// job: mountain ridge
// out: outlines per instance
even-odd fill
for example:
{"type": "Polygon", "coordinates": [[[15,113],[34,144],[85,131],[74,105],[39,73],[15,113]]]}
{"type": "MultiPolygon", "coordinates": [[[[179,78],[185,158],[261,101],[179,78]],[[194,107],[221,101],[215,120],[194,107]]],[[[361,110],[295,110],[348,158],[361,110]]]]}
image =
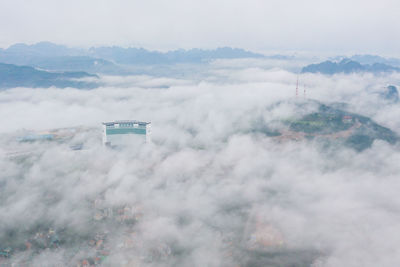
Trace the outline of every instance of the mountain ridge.
{"type": "Polygon", "coordinates": [[[356,61],[347,58],[342,60],[339,62],[335,62],[328,60],[320,63],[308,65],[302,68],[301,73],[319,73],[333,75],[331,74],[343,73],[347,74],[361,72],[379,73],[390,72],[400,72],[400,68],[394,67],[393,66],[381,63],[365,64],[364,65],[356,61]]]}
{"type": "Polygon", "coordinates": [[[89,78],[98,78],[97,75],[84,72],[52,72],[41,70],[39,70],[29,66],[19,66],[11,64],[0,63],[0,89],[6,89],[16,87],[28,87],[35,88],[42,87],[47,88],[52,86],[62,88],[71,87],[83,89],[84,88],[94,88],[98,86],[98,83],[93,82],[80,81],[76,79],[89,78]]]}
{"type": "Polygon", "coordinates": [[[40,42],[35,44],[29,45],[22,43],[15,44],[5,49],[0,49],[0,62],[14,64],[28,64],[29,62],[38,58],[65,57],[70,57],[83,56],[102,59],[125,64],[165,64],[188,63],[197,63],[204,62],[215,59],[232,58],[261,58],[266,56],[262,54],[251,52],[240,48],[222,47],[214,49],[201,49],[195,48],[187,50],[180,49],[163,52],[141,48],[131,47],[125,48],[117,46],[108,46],[92,47],[88,49],[72,48],[48,42],[40,42]]]}

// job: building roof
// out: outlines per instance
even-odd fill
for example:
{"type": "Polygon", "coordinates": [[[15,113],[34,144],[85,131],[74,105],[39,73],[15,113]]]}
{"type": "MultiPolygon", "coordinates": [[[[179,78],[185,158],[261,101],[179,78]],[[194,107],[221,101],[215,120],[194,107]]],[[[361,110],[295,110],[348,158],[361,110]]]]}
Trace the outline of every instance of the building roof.
{"type": "Polygon", "coordinates": [[[119,121],[109,122],[103,122],[102,124],[107,126],[111,126],[115,124],[128,123],[143,125],[143,126],[146,125],[151,124],[151,122],[144,122],[133,120],[117,120],[119,121]]]}

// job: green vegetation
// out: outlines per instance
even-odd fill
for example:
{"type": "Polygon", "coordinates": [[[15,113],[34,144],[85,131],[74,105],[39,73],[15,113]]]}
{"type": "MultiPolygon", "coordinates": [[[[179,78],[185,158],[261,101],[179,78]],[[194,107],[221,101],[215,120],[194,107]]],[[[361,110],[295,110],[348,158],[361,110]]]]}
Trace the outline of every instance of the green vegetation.
{"type": "MultiPolygon", "coordinates": [[[[298,109],[305,109],[306,105],[317,104],[317,111],[305,115],[297,119],[290,119],[282,120],[283,125],[287,126],[286,138],[291,139],[292,134],[296,136],[295,138],[303,138],[307,140],[312,140],[318,137],[318,140],[325,139],[330,143],[334,140],[341,142],[345,145],[359,151],[369,148],[373,144],[374,140],[382,140],[394,145],[399,140],[399,136],[391,130],[376,123],[367,117],[352,113],[311,100],[306,102],[296,103],[298,109]]],[[[283,129],[275,130],[273,135],[267,125],[263,127],[258,127],[258,130],[264,133],[265,135],[274,137],[279,136],[285,137],[283,133],[283,129]]]]}
{"type": "Polygon", "coordinates": [[[361,151],[371,146],[374,140],[374,138],[370,136],[366,135],[358,134],[356,134],[351,136],[346,140],[345,144],[353,148],[358,151],[361,151]]]}
{"type": "Polygon", "coordinates": [[[318,113],[313,113],[305,116],[299,120],[288,121],[290,125],[290,128],[292,131],[309,133],[331,133],[335,132],[348,130],[352,126],[354,125],[354,121],[352,118],[350,122],[343,122],[343,115],[339,113],[334,114],[330,113],[326,113],[316,112],[318,113]]]}

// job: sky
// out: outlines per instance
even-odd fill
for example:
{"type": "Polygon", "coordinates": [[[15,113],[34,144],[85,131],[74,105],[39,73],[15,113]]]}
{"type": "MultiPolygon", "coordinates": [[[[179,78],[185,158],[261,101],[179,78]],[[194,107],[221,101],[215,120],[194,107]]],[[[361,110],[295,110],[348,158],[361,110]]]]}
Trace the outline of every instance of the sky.
{"type": "Polygon", "coordinates": [[[16,42],[35,43],[41,41],[50,41],[71,46],[80,46],[87,47],[105,45],[138,46],[152,49],[163,50],[182,48],[213,48],[223,46],[233,46],[258,51],[309,51],[315,53],[367,53],[394,56],[400,56],[398,51],[400,26],[398,15],[400,11],[400,3],[395,0],[384,0],[380,1],[364,0],[347,1],[343,0],[306,0],[302,1],[282,0],[251,0],[247,1],[233,0],[202,1],[184,0],[157,1],[117,0],[113,1],[101,0],[61,0],[57,1],[47,0],[3,0],[0,4],[0,47],[6,47],[16,42]]]}

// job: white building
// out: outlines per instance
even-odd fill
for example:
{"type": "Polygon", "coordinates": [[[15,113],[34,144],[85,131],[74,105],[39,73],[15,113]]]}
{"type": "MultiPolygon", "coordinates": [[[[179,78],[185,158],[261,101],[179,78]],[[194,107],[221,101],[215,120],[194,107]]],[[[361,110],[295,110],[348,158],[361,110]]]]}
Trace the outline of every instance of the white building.
{"type": "Polygon", "coordinates": [[[125,121],[103,122],[103,145],[120,146],[125,146],[130,144],[147,143],[151,141],[151,122],[143,122],[132,120],[125,120],[125,121]]]}

